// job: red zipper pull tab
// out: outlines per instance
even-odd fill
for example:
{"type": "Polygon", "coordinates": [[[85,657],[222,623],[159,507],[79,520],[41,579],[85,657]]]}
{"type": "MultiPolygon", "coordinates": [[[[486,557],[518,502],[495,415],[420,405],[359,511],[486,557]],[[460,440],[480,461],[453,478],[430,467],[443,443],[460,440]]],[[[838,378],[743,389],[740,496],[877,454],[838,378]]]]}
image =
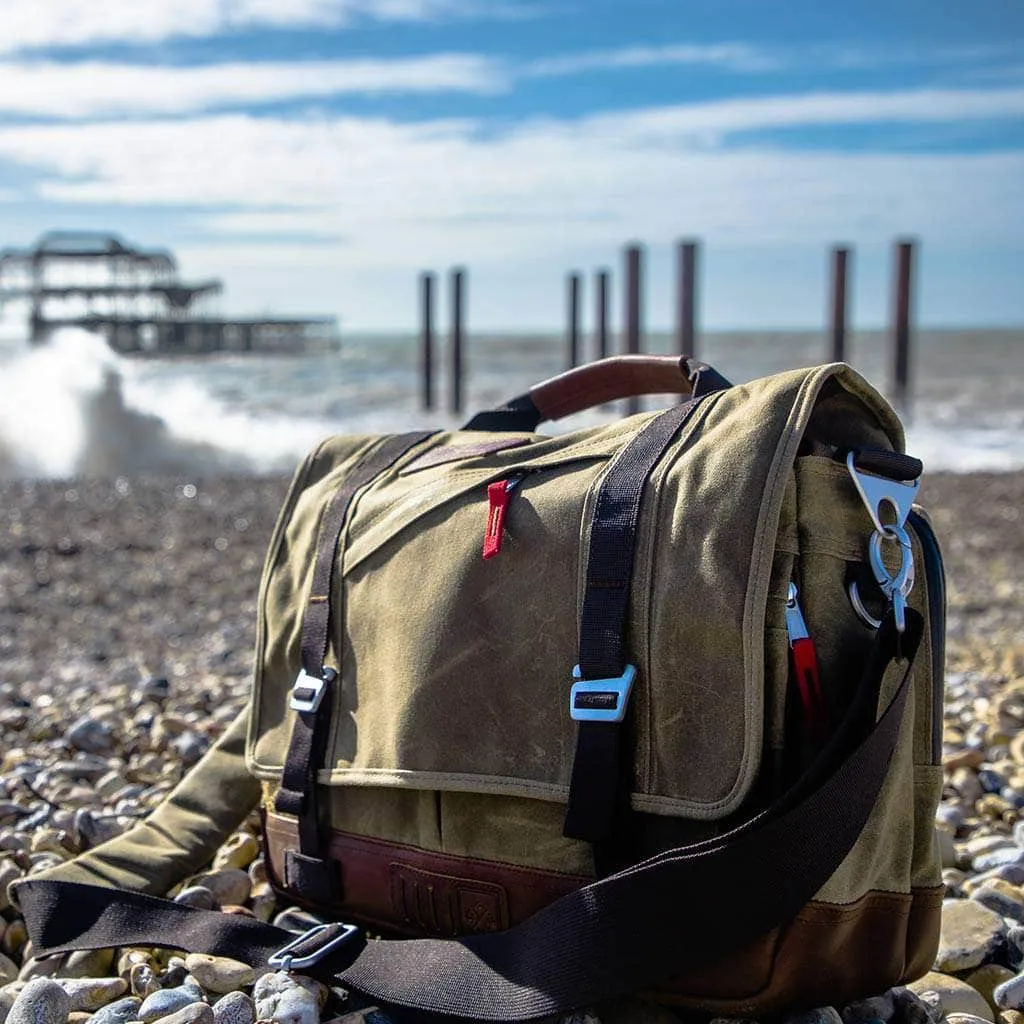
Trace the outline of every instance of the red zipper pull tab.
{"type": "Polygon", "coordinates": [[[483,559],[487,560],[497,556],[501,552],[506,514],[512,493],[521,481],[523,476],[519,476],[491,483],[488,487],[488,514],[483,546],[483,559]]]}
{"type": "Polygon", "coordinates": [[[805,720],[813,743],[817,746],[823,745],[829,732],[828,714],[822,692],[819,669],[814,642],[811,638],[798,602],[798,592],[795,584],[790,583],[785,612],[785,618],[790,647],[793,674],[797,684],[805,720]]]}

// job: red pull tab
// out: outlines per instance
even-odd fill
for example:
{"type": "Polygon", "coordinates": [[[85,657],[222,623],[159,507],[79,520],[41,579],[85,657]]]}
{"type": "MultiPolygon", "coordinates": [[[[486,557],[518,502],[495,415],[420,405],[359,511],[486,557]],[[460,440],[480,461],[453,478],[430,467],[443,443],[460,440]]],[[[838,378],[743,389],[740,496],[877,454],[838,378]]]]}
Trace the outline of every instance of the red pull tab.
{"type": "Polygon", "coordinates": [[[501,552],[505,518],[512,491],[511,480],[502,480],[489,484],[488,489],[488,515],[483,547],[483,559],[487,560],[496,556],[501,552]]]}
{"type": "Polygon", "coordinates": [[[791,640],[791,652],[793,672],[798,687],[805,718],[812,741],[817,746],[823,745],[828,735],[827,711],[822,693],[819,670],[814,643],[808,636],[791,640]]]}

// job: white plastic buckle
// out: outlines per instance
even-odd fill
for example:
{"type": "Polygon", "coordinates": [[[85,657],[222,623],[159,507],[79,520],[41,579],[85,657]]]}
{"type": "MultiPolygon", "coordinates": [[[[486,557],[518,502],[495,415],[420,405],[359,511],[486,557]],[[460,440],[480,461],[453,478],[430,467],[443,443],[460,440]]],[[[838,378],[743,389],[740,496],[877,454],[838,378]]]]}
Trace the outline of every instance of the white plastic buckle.
{"type": "Polygon", "coordinates": [[[281,970],[290,971],[300,970],[316,964],[334,950],[357,934],[360,930],[354,925],[337,923],[316,925],[297,937],[270,956],[267,961],[268,966],[281,970]],[[335,937],[310,953],[296,956],[292,951],[326,933],[340,927],[340,931],[335,937]]]}
{"type": "MultiPolygon", "coordinates": [[[[631,691],[636,674],[636,666],[628,663],[621,677],[606,679],[579,681],[572,686],[570,694],[570,714],[572,719],[581,722],[621,722],[625,716],[631,691]]],[[[581,673],[580,666],[576,665],[573,670],[573,678],[580,680],[581,673]]]]}
{"type": "Polygon", "coordinates": [[[337,677],[337,673],[332,669],[324,667],[322,678],[317,678],[308,674],[304,669],[300,671],[292,688],[289,704],[290,709],[305,713],[316,713],[323,699],[328,685],[337,677]]]}

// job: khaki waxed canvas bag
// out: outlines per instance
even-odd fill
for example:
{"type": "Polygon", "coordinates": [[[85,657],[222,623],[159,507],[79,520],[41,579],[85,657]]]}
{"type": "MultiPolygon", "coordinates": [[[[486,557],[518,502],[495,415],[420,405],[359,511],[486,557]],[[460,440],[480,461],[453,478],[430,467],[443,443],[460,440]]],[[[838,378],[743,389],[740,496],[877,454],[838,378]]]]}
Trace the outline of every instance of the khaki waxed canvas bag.
{"type": "Polygon", "coordinates": [[[253,700],[233,728],[146,823],[60,869],[18,886],[39,953],[99,944],[110,937],[112,894],[80,883],[161,894],[200,865],[252,804],[261,802],[269,873],[279,891],[341,923],[282,951],[291,937],[254,922],[192,937],[168,904],[131,895],[138,940],[215,951],[334,978],[387,1004],[477,1019],[527,1020],[634,991],[685,1007],[747,1015],[853,1000],[927,972],[937,947],[942,889],[932,821],[939,796],[945,596],[940,552],[925,515],[912,506],[921,464],[903,454],[903,430],[890,408],[860,376],[842,364],[793,371],[735,387],[713,371],[666,357],[620,357],[564,374],[453,432],[329,438],[298,469],[274,534],[263,575],[253,700]],[[537,434],[538,423],[630,394],[681,393],[681,404],[571,433],[537,434]],[[73,894],[76,924],[56,925],[73,894]],[[366,943],[347,924],[385,938],[366,943]]]}

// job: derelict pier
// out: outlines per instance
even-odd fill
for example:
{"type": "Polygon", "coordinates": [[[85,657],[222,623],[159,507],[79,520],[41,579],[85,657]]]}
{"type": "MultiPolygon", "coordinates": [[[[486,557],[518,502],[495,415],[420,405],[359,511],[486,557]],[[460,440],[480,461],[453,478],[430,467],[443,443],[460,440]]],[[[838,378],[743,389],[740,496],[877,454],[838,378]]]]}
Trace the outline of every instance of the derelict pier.
{"type": "Polygon", "coordinates": [[[195,355],[219,352],[299,352],[337,348],[339,343],[336,316],[224,318],[215,314],[214,303],[224,289],[219,279],[188,283],[180,280],[176,258],[168,250],[144,250],[130,246],[116,235],[88,232],[49,232],[30,249],[0,249],[0,313],[9,302],[28,302],[29,340],[34,344],[44,343],[57,328],[78,327],[101,334],[113,350],[125,354],[195,355]]]}

